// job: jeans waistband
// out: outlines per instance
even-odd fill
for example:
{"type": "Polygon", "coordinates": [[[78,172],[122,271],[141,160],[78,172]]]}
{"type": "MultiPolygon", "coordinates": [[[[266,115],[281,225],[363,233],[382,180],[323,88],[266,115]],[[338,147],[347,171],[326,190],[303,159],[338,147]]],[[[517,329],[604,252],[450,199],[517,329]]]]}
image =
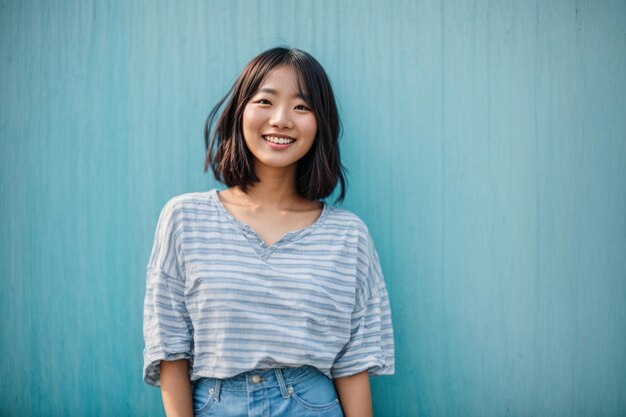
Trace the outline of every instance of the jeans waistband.
{"type": "Polygon", "coordinates": [[[299,367],[295,367],[264,369],[259,369],[241,373],[232,377],[223,379],[218,378],[206,377],[201,378],[195,381],[194,384],[201,384],[207,387],[211,395],[218,401],[221,390],[238,391],[256,391],[278,386],[281,390],[283,397],[287,397],[291,395],[290,385],[303,381],[316,375],[322,373],[317,368],[307,365],[299,367]]]}

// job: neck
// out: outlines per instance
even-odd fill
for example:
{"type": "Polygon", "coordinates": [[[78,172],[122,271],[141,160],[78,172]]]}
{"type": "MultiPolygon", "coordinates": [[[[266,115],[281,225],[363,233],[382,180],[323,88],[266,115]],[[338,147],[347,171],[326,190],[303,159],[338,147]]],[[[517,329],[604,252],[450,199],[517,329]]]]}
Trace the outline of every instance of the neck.
{"type": "Polygon", "coordinates": [[[302,202],[303,198],[297,193],[295,178],[296,178],[296,164],[281,168],[271,167],[258,164],[255,168],[256,175],[261,181],[249,187],[247,195],[237,188],[237,195],[245,201],[251,206],[257,208],[268,208],[280,210],[290,209],[302,202]]]}

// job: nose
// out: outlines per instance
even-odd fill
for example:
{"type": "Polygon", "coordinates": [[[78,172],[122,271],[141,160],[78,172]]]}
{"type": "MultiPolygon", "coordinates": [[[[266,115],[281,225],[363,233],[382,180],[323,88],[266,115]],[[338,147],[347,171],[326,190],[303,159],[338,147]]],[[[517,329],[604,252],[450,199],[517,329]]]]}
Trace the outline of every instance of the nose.
{"type": "Polygon", "coordinates": [[[270,125],[279,128],[293,128],[293,123],[289,114],[289,110],[284,106],[280,107],[279,105],[273,113],[269,121],[270,125]]]}

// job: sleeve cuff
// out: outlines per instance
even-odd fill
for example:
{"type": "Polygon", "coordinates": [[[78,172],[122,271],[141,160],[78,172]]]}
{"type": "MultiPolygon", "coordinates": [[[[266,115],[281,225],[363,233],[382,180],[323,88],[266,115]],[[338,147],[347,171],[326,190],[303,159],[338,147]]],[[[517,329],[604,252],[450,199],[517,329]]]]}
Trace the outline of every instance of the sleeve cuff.
{"type": "Polygon", "coordinates": [[[143,379],[146,384],[158,387],[160,387],[160,360],[172,361],[182,359],[187,359],[191,361],[191,354],[188,352],[175,352],[155,351],[144,356],[144,360],[143,379]]]}
{"type": "Polygon", "coordinates": [[[367,370],[369,376],[391,375],[395,374],[395,368],[394,363],[384,363],[379,360],[373,360],[373,361],[358,363],[343,367],[331,368],[331,377],[336,378],[351,376],[361,372],[367,370]]]}

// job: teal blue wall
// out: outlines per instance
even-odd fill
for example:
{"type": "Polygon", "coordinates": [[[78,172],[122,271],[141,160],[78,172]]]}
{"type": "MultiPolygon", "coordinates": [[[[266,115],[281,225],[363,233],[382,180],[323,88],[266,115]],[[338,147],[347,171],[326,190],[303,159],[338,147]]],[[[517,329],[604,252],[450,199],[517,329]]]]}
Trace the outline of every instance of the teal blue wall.
{"type": "Polygon", "coordinates": [[[376,416],[624,416],[626,410],[626,3],[622,1],[329,1],[209,1],[187,2],[20,1],[0,1],[0,176],[1,318],[0,416],[163,416],[159,389],[142,384],[142,306],[145,287],[145,268],[160,207],[170,197],[183,192],[207,190],[217,184],[203,170],[203,124],[208,112],[250,58],[267,48],[284,43],[307,50],[321,61],[333,81],[343,118],[342,152],[351,184],[344,206],[360,215],[369,226],[378,247],[389,290],[396,334],[396,376],[372,378],[376,416]]]}

